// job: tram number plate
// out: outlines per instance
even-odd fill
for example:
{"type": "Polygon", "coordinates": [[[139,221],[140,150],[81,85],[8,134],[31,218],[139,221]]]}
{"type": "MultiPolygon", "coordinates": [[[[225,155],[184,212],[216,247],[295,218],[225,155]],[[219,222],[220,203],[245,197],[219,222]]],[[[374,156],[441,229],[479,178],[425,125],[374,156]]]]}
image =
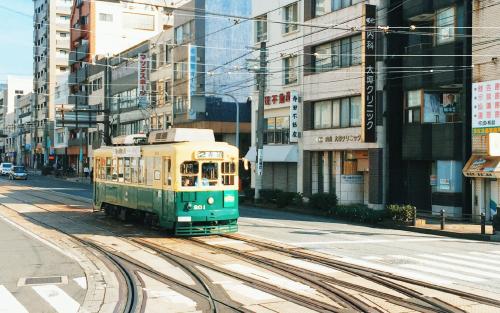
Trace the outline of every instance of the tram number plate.
{"type": "Polygon", "coordinates": [[[205,210],[205,205],[194,205],[193,208],[193,210],[205,210]]]}

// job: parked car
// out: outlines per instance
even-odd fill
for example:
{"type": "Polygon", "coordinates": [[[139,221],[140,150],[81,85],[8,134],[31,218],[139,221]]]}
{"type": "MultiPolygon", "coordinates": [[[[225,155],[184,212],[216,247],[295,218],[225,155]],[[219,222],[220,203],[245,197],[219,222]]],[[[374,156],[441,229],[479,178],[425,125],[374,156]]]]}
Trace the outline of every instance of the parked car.
{"type": "Polygon", "coordinates": [[[12,167],[12,163],[7,163],[5,162],[0,164],[0,175],[8,175],[12,167]]]}
{"type": "Polygon", "coordinates": [[[26,180],[28,179],[28,175],[24,166],[13,166],[10,171],[8,175],[9,175],[9,179],[14,180],[21,179],[26,180]]]}

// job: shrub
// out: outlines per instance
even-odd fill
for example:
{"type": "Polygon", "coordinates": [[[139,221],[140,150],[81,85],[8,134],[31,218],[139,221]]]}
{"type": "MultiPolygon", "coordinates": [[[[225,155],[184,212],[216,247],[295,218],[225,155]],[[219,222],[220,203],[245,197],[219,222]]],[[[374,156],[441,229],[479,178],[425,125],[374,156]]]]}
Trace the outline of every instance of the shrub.
{"type": "Polygon", "coordinates": [[[367,223],[374,224],[382,220],[386,212],[382,210],[375,210],[368,207],[364,205],[350,205],[348,206],[338,206],[332,211],[332,215],[337,218],[351,221],[359,223],[367,223]]]}
{"type": "Polygon", "coordinates": [[[310,195],[308,204],[311,209],[323,211],[332,210],[337,206],[338,200],[336,194],[330,193],[317,193],[317,194],[310,195]]]}
{"type": "Polygon", "coordinates": [[[41,171],[42,175],[46,176],[47,175],[51,174],[53,171],[53,167],[51,166],[44,166],[41,171]]]}
{"type": "Polygon", "coordinates": [[[302,194],[294,192],[278,192],[276,196],[276,203],[279,208],[283,208],[288,206],[293,205],[299,206],[302,205],[303,198],[302,194]]]}
{"type": "Polygon", "coordinates": [[[388,205],[387,208],[387,213],[389,217],[393,220],[398,222],[402,222],[406,223],[412,221],[414,217],[414,212],[416,211],[416,207],[415,207],[411,205],[400,205],[394,204],[392,205],[388,205]]]}
{"type": "Polygon", "coordinates": [[[260,197],[264,203],[275,203],[277,199],[278,195],[278,194],[282,193],[282,191],[278,189],[264,189],[260,190],[260,197]]]}
{"type": "Polygon", "coordinates": [[[255,189],[253,188],[248,188],[244,189],[244,194],[247,199],[253,199],[255,195],[255,189]]]}
{"type": "Polygon", "coordinates": [[[492,222],[494,230],[494,231],[499,232],[500,232],[500,213],[497,213],[493,218],[492,222]]]}

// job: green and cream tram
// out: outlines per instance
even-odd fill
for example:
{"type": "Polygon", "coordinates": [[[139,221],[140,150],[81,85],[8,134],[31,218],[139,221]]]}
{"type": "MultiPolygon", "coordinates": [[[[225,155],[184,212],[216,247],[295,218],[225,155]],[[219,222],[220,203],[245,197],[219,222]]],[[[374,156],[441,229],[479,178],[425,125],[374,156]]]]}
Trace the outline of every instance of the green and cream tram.
{"type": "Polygon", "coordinates": [[[215,142],[212,130],[182,129],[169,129],[168,131],[152,133],[149,138],[149,144],[141,145],[129,145],[106,147],[94,151],[94,206],[110,215],[125,218],[129,215],[141,216],[148,223],[173,230],[176,235],[198,235],[237,232],[238,206],[238,148],[223,142],[215,142]]]}

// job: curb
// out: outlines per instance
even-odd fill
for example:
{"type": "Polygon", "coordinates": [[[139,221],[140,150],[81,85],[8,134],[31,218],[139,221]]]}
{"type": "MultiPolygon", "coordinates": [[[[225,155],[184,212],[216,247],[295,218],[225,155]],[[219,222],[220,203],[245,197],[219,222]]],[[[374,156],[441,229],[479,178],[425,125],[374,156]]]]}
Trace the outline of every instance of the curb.
{"type": "MultiPolygon", "coordinates": [[[[411,226],[397,225],[386,223],[379,223],[378,225],[385,228],[400,230],[413,232],[427,234],[442,236],[460,239],[474,240],[479,241],[496,241],[493,235],[487,235],[468,233],[461,233],[443,230],[436,230],[432,229],[422,228],[411,226]]],[[[500,241],[500,238],[497,239],[500,241]]]]}

